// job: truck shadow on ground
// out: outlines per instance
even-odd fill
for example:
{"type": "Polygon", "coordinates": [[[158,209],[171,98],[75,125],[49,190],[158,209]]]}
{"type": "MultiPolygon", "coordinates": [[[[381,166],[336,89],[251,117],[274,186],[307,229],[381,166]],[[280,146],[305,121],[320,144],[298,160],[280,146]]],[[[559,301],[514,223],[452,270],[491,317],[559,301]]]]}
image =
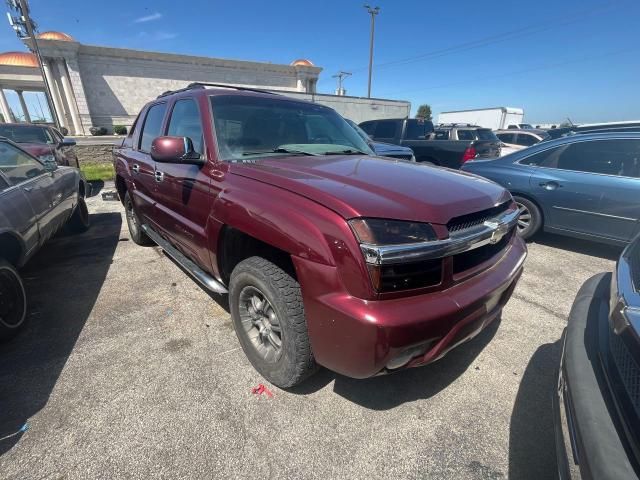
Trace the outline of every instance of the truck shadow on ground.
{"type": "Polygon", "coordinates": [[[473,339],[449,352],[444,358],[432,364],[421,367],[409,369],[392,374],[364,379],[353,379],[337,374],[326,369],[322,369],[301,385],[287,390],[295,394],[306,395],[322,389],[332,381],[334,381],[333,391],[348,400],[371,410],[386,410],[394,408],[404,403],[432,397],[447,387],[468,369],[476,358],[494,337],[499,327],[499,318],[473,339]]]}
{"type": "Polygon", "coordinates": [[[552,398],[557,380],[557,370],[559,365],[561,349],[560,340],[553,343],[540,346],[532,356],[524,372],[515,401],[511,417],[509,437],[509,478],[530,479],[557,478],[557,468],[552,403],[552,398]]]}
{"type": "Polygon", "coordinates": [[[113,255],[119,240],[122,220],[120,213],[100,213],[91,215],[92,226],[87,233],[75,236],[59,236],[48,242],[38,254],[21,270],[28,298],[28,318],[24,329],[12,340],[0,344],[0,440],[0,456],[10,450],[22,437],[21,427],[46,405],[60,375],[93,308],[112,262],[113,255]]]}
{"type": "Polygon", "coordinates": [[[624,247],[617,246],[560,235],[543,232],[538,234],[534,238],[532,242],[551,247],[566,250],[585,255],[597,257],[612,260],[618,259],[624,247]]]}

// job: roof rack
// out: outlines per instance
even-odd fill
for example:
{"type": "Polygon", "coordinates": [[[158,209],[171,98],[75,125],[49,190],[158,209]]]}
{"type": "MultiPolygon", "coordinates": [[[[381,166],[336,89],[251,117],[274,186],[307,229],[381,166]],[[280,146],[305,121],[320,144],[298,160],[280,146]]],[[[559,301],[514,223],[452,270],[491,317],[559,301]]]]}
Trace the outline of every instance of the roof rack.
{"type": "Polygon", "coordinates": [[[440,123],[435,126],[437,127],[479,127],[479,125],[467,123],[440,123]]]}
{"type": "Polygon", "coordinates": [[[278,95],[276,93],[261,89],[246,87],[224,84],[211,83],[199,82],[194,82],[189,84],[185,87],[181,89],[173,90],[169,90],[164,92],[157,97],[158,98],[164,97],[173,94],[185,91],[196,89],[204,89],[207,87],[214,87],[232,89],[243,91],[249,91],[253,92],[269,94],[274,95],[278,95]]]}

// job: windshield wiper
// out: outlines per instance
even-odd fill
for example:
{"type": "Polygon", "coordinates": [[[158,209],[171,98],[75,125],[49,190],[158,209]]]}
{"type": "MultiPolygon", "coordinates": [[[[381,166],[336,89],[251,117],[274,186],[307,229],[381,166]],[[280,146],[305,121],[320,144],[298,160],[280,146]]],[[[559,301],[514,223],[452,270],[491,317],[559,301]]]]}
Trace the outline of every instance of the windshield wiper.
{"type": "Polygon", "coordinates": [[[276,149],[262,151],[248,152],[243,152],[242,156],[257,155],[269,153],[278,153],[293,154],[311,156],[316,156],[319,154],[316,154],[300,150],[281,148],[274,148],[276,149]]]}
{"type": "Polygon", "coordinates": [[[369,155],[369,154],[363,151],[358,150],[354,149],[344,149],[346,150],[342,150],[330,151],[324,152],[324,155],[339,155],[337,154],[346,155],[369,155]]]}

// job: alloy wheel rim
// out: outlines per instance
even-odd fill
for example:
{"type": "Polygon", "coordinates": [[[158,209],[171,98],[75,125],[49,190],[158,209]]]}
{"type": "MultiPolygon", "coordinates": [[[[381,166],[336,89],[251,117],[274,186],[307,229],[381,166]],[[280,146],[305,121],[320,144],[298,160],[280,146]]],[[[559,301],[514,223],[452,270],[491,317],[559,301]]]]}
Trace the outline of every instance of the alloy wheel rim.
{"type": "Polygon", "coordinates": [[[136,216],[133,207],[132,202],[129,200],[126,207],[127,220],[129,227],[130,231],[135,235],[138,231],[138,224],[136,216]]]}
{"type": "Polygon", "coordinates": [[[9,270],[5,269],[0,270],[0,323],[10,328],[17,328],[22,322],[24,317],[25,303],[24,293],[19,283],[15,277],[15,274],[9,270]]]}
{"type": "Polygon", "coordinates": [[[519,214],[517,226],[519,232],[522,232],[529,228],[531,224],[531,213],[529,209],[524,205],[520,203],[516,202],[517,207],[520,213],[519,214]]]}
{"type": "Polygon", "coordinates": [[[283,334],[280,321],[272,305],[263,293],[257,287],[249,286],[240,291],[239,302],[240,319],[245,332],[250,342],[258,354],[267,362],[274,363],[278,361],[282,354],[282,342],[283,334]]]}

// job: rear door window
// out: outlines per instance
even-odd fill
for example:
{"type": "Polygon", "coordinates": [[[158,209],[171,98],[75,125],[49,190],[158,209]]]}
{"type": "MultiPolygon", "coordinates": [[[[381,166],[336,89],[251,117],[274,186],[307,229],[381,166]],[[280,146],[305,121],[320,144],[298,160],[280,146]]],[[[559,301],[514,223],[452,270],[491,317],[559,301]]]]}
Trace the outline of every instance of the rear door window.
{"type": "Polygon", "coordinates": [[[44,166],[36,160],[22,151],[7,143],[1,141],[0,146],[0,171],[14,185],[28,180],[46,172],[44,166]]]}
{"type": "Polygon", "coordinates": [[[582,172],[638,178],[640,174],[640,141],[631,139],[612,139],[610,140],[601,140],[580,142],[569,145],[555,158],[557,168],[582,172]]]}
{"type": "Polygon", "coordinates": [[[148,111],[143,125],[139,143],[139,150],[147,153],[150,152],[153,140],[161,135],[163,120],[166,109],[166,103],[162,103],[151,106],[148,111]]]}
{"type": "Polygon", "coordinates": [[[449,140],[450,136],[450,131],[448,130],[436,130],[435,133],[435,139],[438,140],[449,140]]]}
{"type": "Polygon", "coordinates": [[[474,134],[472,130],[466,130],[458,129],[457,134],[458,140],[467,140],[471,141],[475,140],[474,134]]]}
{"type": "Polygon", "coordinates": [[[385,120],[377,122],[374,134],[374,138],[379,139],[394,139],[396,136],[397,126],[397,122],[393,121],[383,121],[385,120]]]}
{"type": "Polygon", "coordinates": [[[535,136],[527,134],[526,134],[521,133],[517,134],[516,144],[524,146],[531,146],[539,142],[538,141],[538,140],[535,136]]]}
{"type": "Polygon", "coordinates": [[[493,141],[498,141],[498,139],[491,129],[477,129],[476,132],[477,138],[478,140],[493,141]]]}
{"type": "Polygon", "coordinates": [[[510,144],[515,144],[515,134],[511,133],[501,133],[497,134],[497,136],[502,142],[510,144]]]}
{"type": "Polygon", "coordinates": [[[172,136],[187,137],[193,142],[194,150],[198,153],[204,153],[203,142],[204,142],[202,124],[199,110],[196,102],[192,99],[183,99],[175,102],[171,115],[168,127],[167,135],[172,136]]]}
{"type": "Polygon", "coordinates": [[[427,139],[429,135],[433,130],[433,125],[430,121],[426,121],[421,119],[408,119],[406,125],[405,139],[410,140],[423,140],[427,139]]]}

